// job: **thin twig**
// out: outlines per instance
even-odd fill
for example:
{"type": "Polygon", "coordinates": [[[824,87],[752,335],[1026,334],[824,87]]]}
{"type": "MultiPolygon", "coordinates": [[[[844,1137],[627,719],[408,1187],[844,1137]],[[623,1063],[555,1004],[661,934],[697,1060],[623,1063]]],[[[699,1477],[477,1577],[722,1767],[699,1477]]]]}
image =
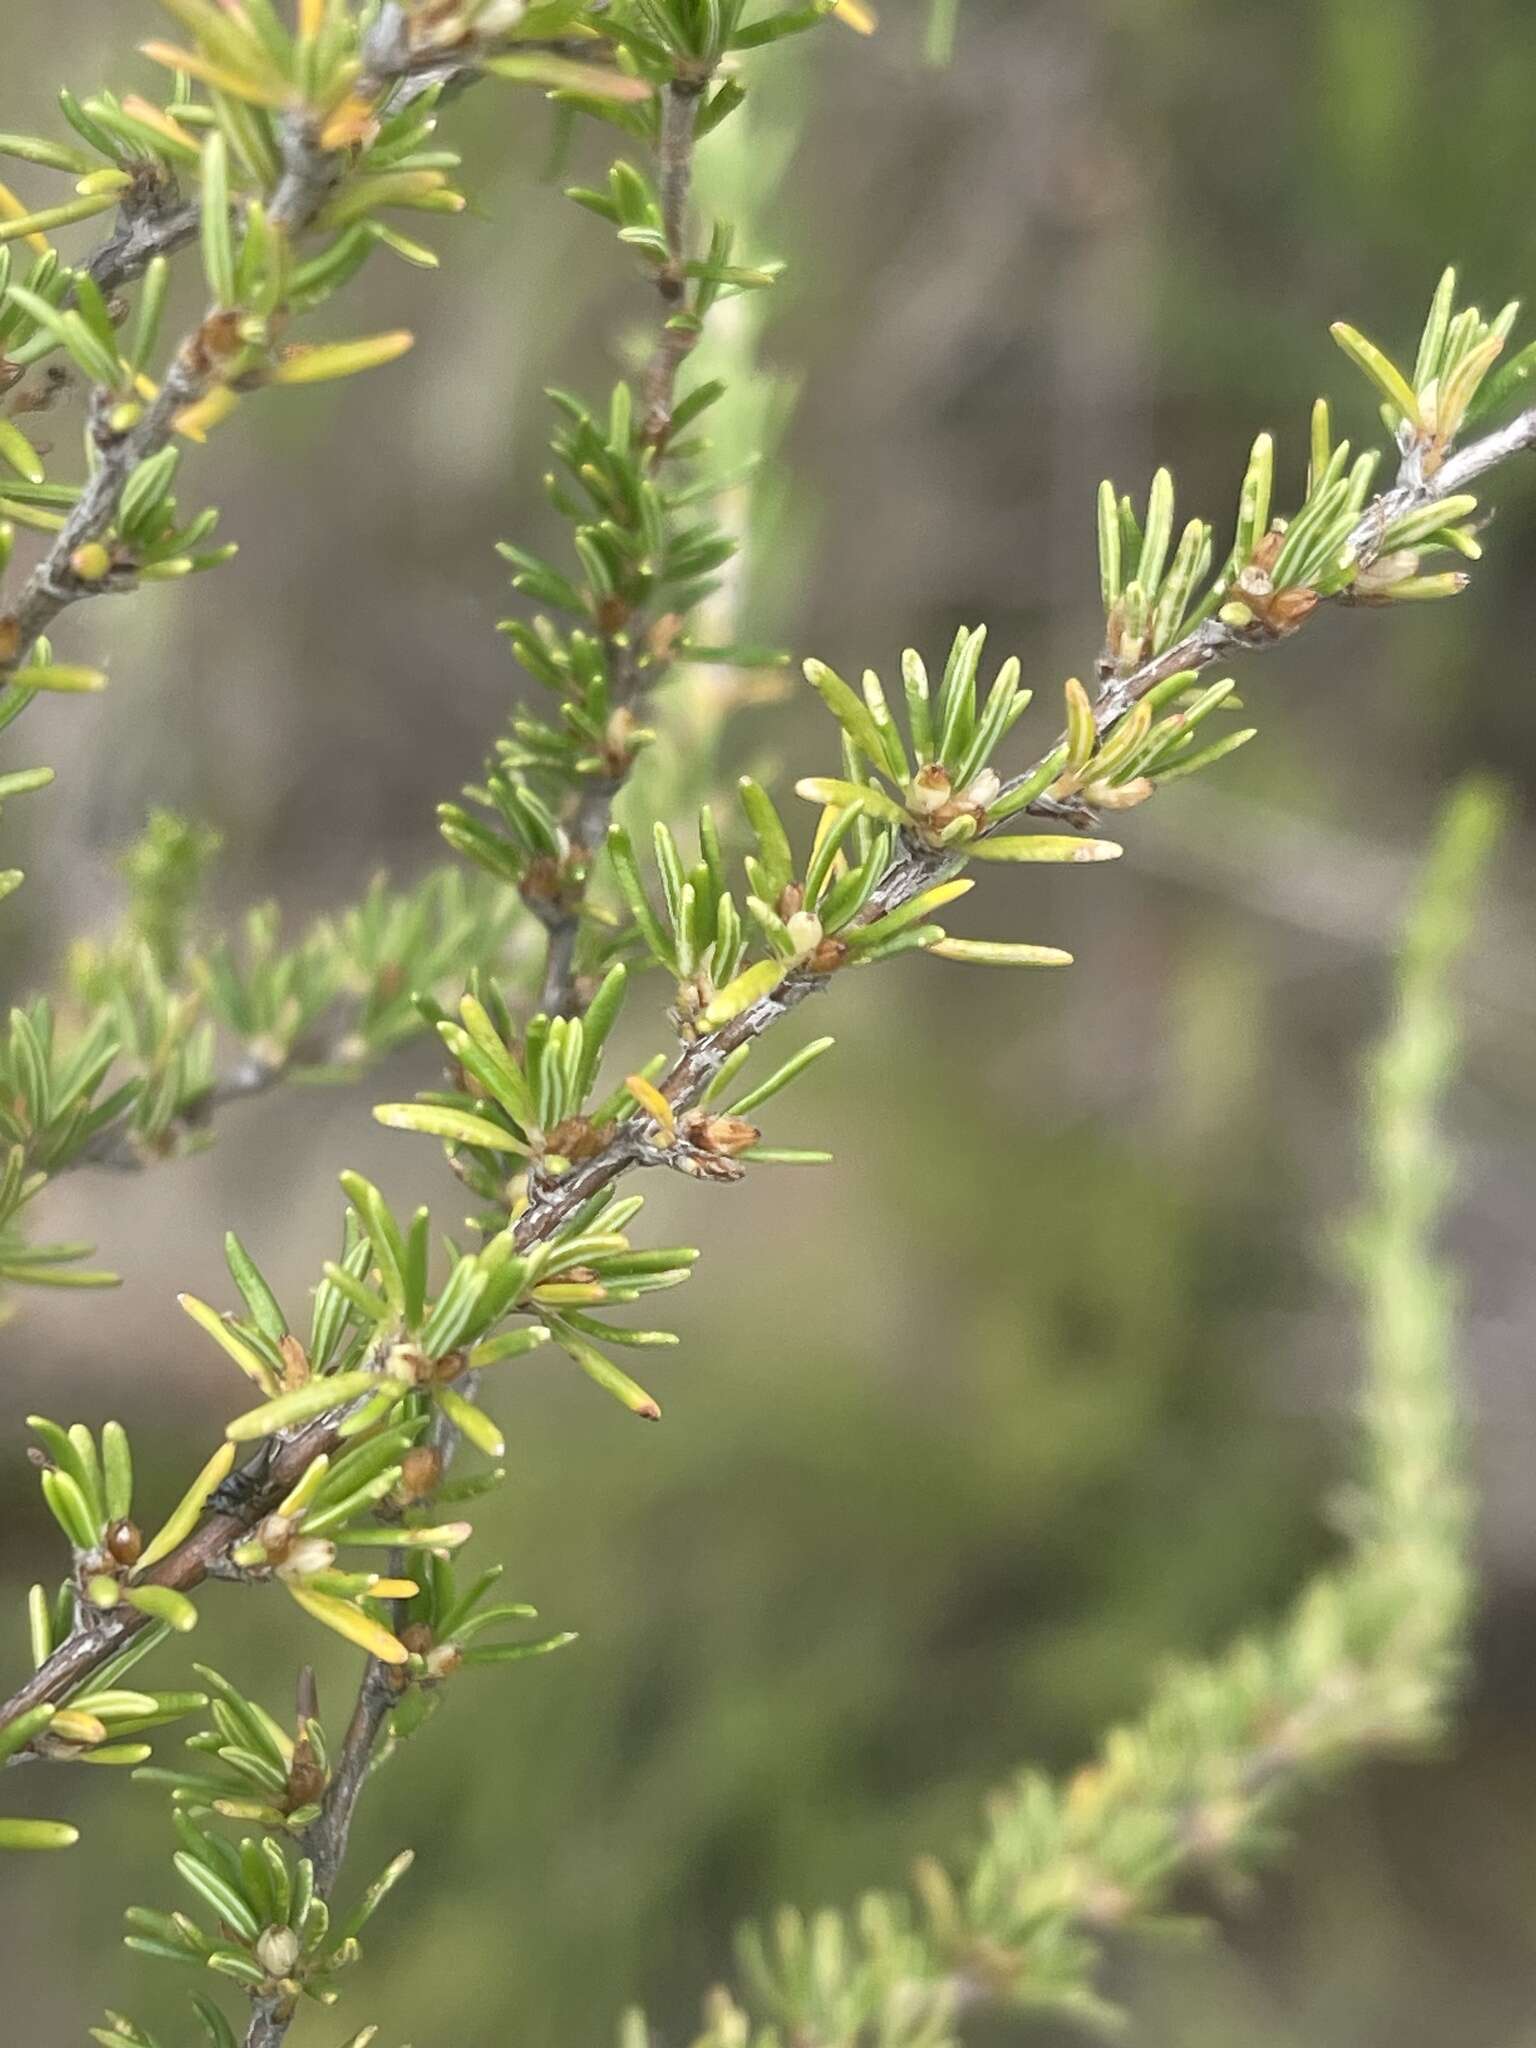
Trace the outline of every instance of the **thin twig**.
{"type": "MultiPolygon", "coordinates": [[[[662,303],[662,321],[640,380],[644,406],[643,439],[660,463],[670,438],[678,377],[698,338],[694,322],[674,318],[685,294],[696,126],[700,97],[708,80],[673,80],[661,93],[661,118],[657,157],[667,255],[657,280],[662,303]]],[[[538,1007],[551,1016],[574,1016],[583,1007],[574,966],[587,894],[585,873],[603,842],[616,798],[624,786],[623,774],[598,780],[578,794],[564,822],[565,833],[584,871],[580,886],[565,891],[555,905],[534,905],[548,932],[547,964],[538,1007]]],[[[649,622],[634,616],[620,630],[602,635],[609,671],[611,700],[616,710],[632,710],[643,685],[639,656],[649,622]]]]}
{"type": "MultiPolygon", "coordinates": [[[[346,1852],[357,1804],[371,1768],[375,1746],[400,1695],[399,1682],[388,1665],[370,1657],[346,1735],[318,1815],[302,1837],[302,1853],[313,1861],[315,1895],[330,1901],[346,1852]]],[[[255,1997],[245,2039],[245,2048],[276,2048],[286,2037],[295,2010],[290,1995],[276,1991],[255,1997]]]]}

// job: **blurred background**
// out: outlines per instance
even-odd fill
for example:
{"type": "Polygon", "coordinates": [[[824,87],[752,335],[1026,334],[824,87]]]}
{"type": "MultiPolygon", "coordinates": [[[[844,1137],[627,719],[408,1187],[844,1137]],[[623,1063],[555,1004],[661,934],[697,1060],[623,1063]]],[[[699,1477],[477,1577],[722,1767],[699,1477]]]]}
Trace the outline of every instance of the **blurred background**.
{"type": "MultiPolygon", "coordinates": [[[[485,1518],[510,1591],[583,1639],[558,1658],[468,1682],[365,1802],[355,1870],[417,1847],[347,2009],[416,2044],[599,2043],[632,1998],[677,2042],[755,1907],[840,1900],[966,1840],[985,1789],[1026,1758],[1068,1768],[1142,1698],[1159,1659],[1209,1650],[1280,1607],[1330,1545],[1323,1505],[1347,1471],[1358,1350],[1336,1228],[1358,1197],[1358,1057],[1383,1018],[1387,945],[1433,807],[1461,769],[1494,767],[1525,809],[1536,768],[1536,466],[1502,474],[1488,559],[1461,604],[1327,617],[1243,677],[1263,736],[1229,765],[1125,820],[1126,862],[991,884],[965,928],[1071,946],[1071,974],[1021,978],[916,961],[855,983],[812,1020],[844,1044],[788,1102],[775,1135],[834,1149],[835,1168],[724,1191],[649,1188],[656,1230],[706,1247],[655,1386],[668,1420],[644,1431],[570,1372],[529,1370],[502,1402],[512,1476],[485,1518]]],[[[1368,435],[1371,402],[1326,335],[1338,316],[1405,350],[1446,259],[1485,306],[1536,288],[1531,112],[1536,16],[1519,1],[967,0],[953,68],[924,69],[919,5],[887,0],[882,32],[763,59],[756,249],[790,259],[761,360],[799,390],[746,597],[752,634],[891,675],[909,642],[940,658],[958,621],[986,620],[1042,696],[1022,744],[1053,732],[1053,693],[1099,646],[1092,494],[1104,473],[1140,493],[1158,460],[1223,531],[1253,431],[1273,426],[1293,494],[1316,390],[1368,435]]],[[[0,996],[50,982],[69,937],[114,915],[113,857],[157,801],[204,815],[227,835],[220,907],[275,895],[295,920],[437,860],[432,805],[474,772],[521,682],[492,627],[511,605],[493,540],[543,541],[544,383],[606,391],[649,304],[602,226],[558,198],[546,109],[487,86],[456,110],[473,211],[438,231],[439,277],[377,261],[345,309],[351,332],[408,323],[421,341],[404,363],[350,385],[246,407],[203,468],[243,552],[234,569],[69,620],[65,659],[111,650],[112,690],[32,712],[23,754],[58,766],[57,788],[7,812],[5,856],[33,873],[6,913],[0,996]]],[[[1134,2042],[1516,2047],[1536,2041],[1536,1386],[1532,1371],[1536,1003],[1527,827],[1516,827],[1466,980],[1469,1073],[1456,1101],[1467,1396],[1481,1493],[1484,1591],[1472,1698],[1445,1756],[1369,1773],[1306,1805],[1292,1849],[1250,1896],[1192,1899],[1220,1920],[1215,1941],[1112,1957],[1134,2042]]],[[[172,1299],[183,1286],[224,1301],[221,1234],[232,1225],[297,1303],[338,1231],[337,1168],[365,1169],[401,1204],[445,1196],[433,1146],[386,1137],[367,1112],[426,1073],[420,1048],[366,1091],[280,1093],[226,1116],[212,1152],[139,1179],[73,1177],[50,1197],[49,1228],[94,1239],[129,1280],[117,1296],[33,1297],[0,1339],[0,1578],[6,1611],[56,1561],[21,1449],[29,1409],[138,1424],[144,1487],[168,1494],[223,1423],[232,1391],[172,1299]]],[[[83,1772],[27,1791],[90,1827],[90,1851],[6,1872],[0,1974],[29,2041],[74,2041],[107,2002],[154,2020],[180,1989],[117,1947],[120,1902],[170,1902],[169,1832],[157,1793],[83,1772]]],[[[10,0],[24,20],[0,84],[0,127],[46,128],[52,88],[149,80],[125,49],[159,24],[140,0],[10,0]]],[[[209,1600],[197,1650],[285,1712],[298,1636],[280,1602],[209,1600]]],[[[731,725],[721,768],[827,769],[826,721],[792,691],[731,725]]],[[[346,1710],[350,1659],[323,1660],[330,1715],[346,1710]]],[[[1056,2039],[1015,2020],[989,2040],[1056,2039]]]]}

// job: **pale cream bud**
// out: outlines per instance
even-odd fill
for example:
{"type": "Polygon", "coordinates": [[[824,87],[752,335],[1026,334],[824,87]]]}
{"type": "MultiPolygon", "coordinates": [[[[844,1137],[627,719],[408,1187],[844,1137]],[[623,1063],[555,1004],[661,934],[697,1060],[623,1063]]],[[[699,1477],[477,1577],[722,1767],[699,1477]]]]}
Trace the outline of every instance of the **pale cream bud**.
{"type": "Polygon", "coordinates": [[[927,816],[943,808],[951,799],[952,787],[948,772],[941,766],[934,764],[921,768],[908,789],[909,808],[916,815],[927,816]]]}
{"type": "Polygon", "coordinates": [[[430,1366],[424,1355],[417,1347],[407,1344],[393,1345],[384,1360],[383,1373],[410,1386],[421,1384],[430,1376],[430,1366]]]}
{"type": "Polygon", "coordinates": [[[279,1578],[301,1580],[329,1569],[335,1561],[336,1548],[333,1543],[321,1538],[300,1538],[291,1545],[287,1555],[276,1568],[279,1578]]]}
{"type": "Polygon", "coordinates": [[[795,956],[797,960],[803,959],[816,950],[823,938],[824,932],[821,920],[813,913],[801,909],[787,920],[787,930],[795,948],[795,956]]]}
{"type": "Polygon", "coordinates": [[[296,1966],[301,1951],[298,1935],[290,1927],[273,1925],[264,1930],[256,1944],[256,1956],[262,1968],[274,1979],[286,1978],[296,1966]]]}

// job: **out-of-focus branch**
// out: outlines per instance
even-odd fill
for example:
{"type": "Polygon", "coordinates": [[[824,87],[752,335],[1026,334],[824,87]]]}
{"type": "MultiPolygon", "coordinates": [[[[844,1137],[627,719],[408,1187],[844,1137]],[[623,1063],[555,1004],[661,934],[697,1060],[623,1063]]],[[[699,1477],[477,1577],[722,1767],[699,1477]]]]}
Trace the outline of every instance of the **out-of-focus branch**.
{"type": "MultiPolygon", "coordinates": [[[[1437,1115],[1456,1060],[1453,981],[1503,807],[1486,788],[1469,786],[1449,806],[1402,936],[1394,1017],[1370,1068],[1365,1110],[1370,1199],[1356,1236],[1365,1338],[1364,1469],[1348,1513],[1349,1552],[1340,1567],[1311,1584],[1276,1635],[1242,1644],[1226,1660],[1174,1674],[1140,1722],[1121,1730],[1063,1790],[1031,1773],[992,1800],[983,1848],[960,1880],[927,1860],[917,1870],[922,1926],[898,1900],[866,1898],[856,1927],[829,1913],[811,1924],[781,1913],[772,1935],[745,1940],[749,2004],[803,2048],[850,2048],[874,2038],[901,2048],[953,2048],[957,2020],[978,2006],[1016,2001],[1088,2016],[1101,2009],[1091,1984],[1101,1936],[1152,1920],[1200,1868],[1230,1868],[1261,1854],[1277,1812],[1313,1774],[1369,1754],[1410,1749],[1436,1733],[1460,1672],[1468,1596],[1467,1527],[1451,1364],[1453,1288],[1434,1250],[1448,1175],[1437,1115]]],[[[698,2048],[723,2048],[758,2036],[748,2013],[723,1990],[712,1997],[698,2048]]],[[[645,2022],[631,2014],[624,2048],[650,2048],[645,2022]]]]}

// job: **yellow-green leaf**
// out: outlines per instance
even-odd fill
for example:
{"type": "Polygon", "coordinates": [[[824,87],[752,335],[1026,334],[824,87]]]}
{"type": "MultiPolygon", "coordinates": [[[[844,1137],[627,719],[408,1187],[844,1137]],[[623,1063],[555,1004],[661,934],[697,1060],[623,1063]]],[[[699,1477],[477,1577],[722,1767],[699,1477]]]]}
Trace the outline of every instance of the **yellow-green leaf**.
{"type": "Polygon", "coordinates": [[[530,53],[493,56],[482,60],[480,68],[508,81],[533,85],[552,91],[570,91],[584,96],[620,101],[636,101],[650,98],[653,90],[648,81],[607,67],[549,54],[530,53]]]}
{"type": "Polygon", "coordinates": [[[390,1128],[438,1137],[451,1143],[531,1156],[531,1148],[503,1128],[480,1116],[432,1104],[388,1103],[375,1106],[373,1113],[376,1120],[390,1128]]]}
{"type": "Polygon", "coordinates": [[[128,1586],[124,1596],[130,1604],[153,1619],[165,1623],[178,1632],[187,1633],[197,1626],[198,1612],[193,1602],[183,1594],[172,1588],[154,1585],[128,1586]]]}
{"type": "Polygon", "coordinates": [[[355,1605],[332,1596],[316,1592],[297,1583],[286,1582],[288,1591],[297,1604],[314,1618],[385,1663],[399,1665],[408,1662],[409,1652],[395,1636],[355,1605]]]}
{"type": "Polygon", "coordinates": [[[950,960],[989,965],[1054,967],[1072,965],[1073,956],[1059,949],[1030,945],[947,938],[926,949],[930,954],[950,960]]]}
{"type": "MultiPolygon", "coordinates": [[[[360,1370],[314,1378],[300,1387],[284,1393],[231,1421],[225,1433],[230,1444],[253,1441],[312,1419],[367,1394],[388,1390],[381,1386],[379,1374],[360,1370]]],[[[398,1391],[402,1397],[407,1390],[402,1384],[398,1391]]]]}
{"type": "Polygon", "coordinates": [[[968,850],[967,857],[994,862],[1088,863],[1114,860],[1122,855],[1123,849],[1118,843],[1069,835],[1040,835],[979,838],[968,850]]]}
{"type": "Polygon", "coordinates": [[[1338,322],[1332,325],[1330,331],[1337,344],[1378,388],[1401,415],[1417,426],[1421,425],[1416,395],[1402,373],[1384,353],[1348,323],[1338,322]]]}
{"type": "Polygon", "coordinates": [[[79,1830],[70,1824],[54,1821],[0,1817],[0,1850],[27,1851],[59,1849],[73,1846],[79,1839],[79,1830]]]}
{"type": "Polygon", "coordinates": [[[248,1377],[266,1394],[275,1395],[279,1389],[278,1378],[268,1363],[243,1339],[237,1334],[217,1311],[197,1297],[182,1292],[177,1298],[184,1312],[218,1343],[248,1377]]]}
{"type": "Polygon", "coordinates": [[[434,1390],[436,1401],[450,1421],[474,1447],[493,1460],[501,1458],[505,1452],[505,1442],[495,1423],[483,1410],[449,1387],[443,1386],[434,1390]]]}
{"type": "Polygon", "coordinates": [[[25,689],[65,693],[94,693],[106,688],[106,673],[93,667],[58,664],[44,664],[16,670],[10,680],[25,689]]]}
{"type": "Polygon", "coordinates": [[[45,472],[40,458],[29,440],[10,420],[0,418],[0,456],[29,483],[38,484],[44,481],[45,472]]]}
{"type": "Polygon", "coordinates": [[[342,378],[361,373],[396,360],[413,346],[414,336],[407,331],[399,330],[356,341],[295,347],[269,375],[269,381],[286,385],[305,384],[342,378]]]}
{"type": "Polygon", "coordinates": [[[776,987],[783,974],[783,964],[776,960],[765,960],[752,965],[716,994],[704,1011],[703,1020],[707,1027],[713,1029],[728,1022],[776,987]]]}
{"type": "Polygon", "coordinates": [[[207,1462],[163,1526],[144,1548],[136,1569],[141,1573],[148,1570],[172,1551],[195,1527],[209,1496],[233,1468],[236,1453],[234,1444],[224,1443],[207,1462]]]}

